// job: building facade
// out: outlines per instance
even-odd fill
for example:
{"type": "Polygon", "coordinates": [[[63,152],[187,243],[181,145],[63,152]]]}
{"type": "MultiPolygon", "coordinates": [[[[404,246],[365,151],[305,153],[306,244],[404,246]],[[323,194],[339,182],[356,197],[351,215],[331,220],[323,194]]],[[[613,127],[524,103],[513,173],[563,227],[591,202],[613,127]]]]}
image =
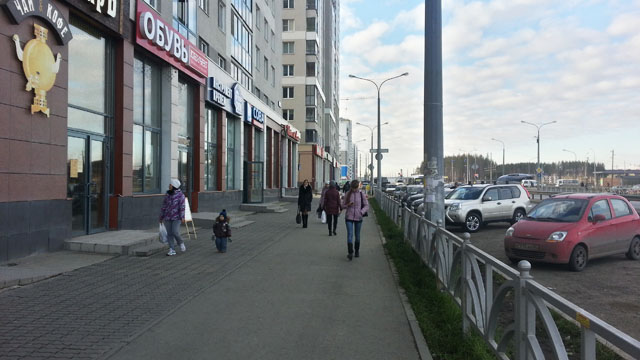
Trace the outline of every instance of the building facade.
{"type": "Polygon", "coordinates": [[[27,0],[4,2],[0,16],[0,119],[0,262],[36,253],[62,249],[65,239],[110,230],[152,228],[157,222],[159,209],[171,178],[179,178],[192,212],[237,208],[242,202],[262,202],[278,198],[297,186],[299,131],[282,118],[281,105],[279,30],[281,9],[274,1],[253,0],[147,0],[107,0],[103,2],[41,0],[38,4],[27,0]],[[254,50],[258,44],[264,48],[259,62],[254,50]]]}
{"type": "Polygon", "coordinates": [[[302,131],[302,137],[299,151],[300,157],[299,182],[308,179],[316,190],[320,190],[324,182],[339,179],[339,133],[338,129],[339,107],[339,89],[338,85],[339,65],[339,35],[339,2],[335,0],[283,0],[282,25],[282,76],[283,117],[302,131]]]}
{"type": "Polygon", "coordinates": [[[353,138],[353,122],[348,119],[340,118],[339,128],[340,138],[340,162],[343,166],[347,166],[346,180],[358,179],[359,174],[358,173],[358,148],[353,138]]]}

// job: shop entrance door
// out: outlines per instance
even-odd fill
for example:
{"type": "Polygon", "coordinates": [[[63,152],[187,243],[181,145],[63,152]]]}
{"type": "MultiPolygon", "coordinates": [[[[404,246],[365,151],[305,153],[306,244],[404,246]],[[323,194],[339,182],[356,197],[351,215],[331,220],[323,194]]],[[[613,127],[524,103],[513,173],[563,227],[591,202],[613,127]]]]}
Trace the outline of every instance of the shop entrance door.
{"type": "Polygon", "coordinates": [[[70,132],[68,136],[68,147],[67,170],[68,177],[67,184],[68,198],[72,198],[72,237],[106,231],[107,216],[106,185],[106,147],[105,139],[101,136],[70,132]]]}
{"type": "Polygon", "coordinates": [[[245,162],[244,171],[244,182],[243,203],[264,203],[264,162],[245,162]]]}
{"type": "Polygon", "coordinates": [[[190,205],[192,202],[191,196],[192,188],[191,181],[192,167],[191,163],[192,161],[192,157],[189,148],[180,146],[178,149],[178,179],[181,183],[181,189],[186,197],[189,199],[190,205]]]}

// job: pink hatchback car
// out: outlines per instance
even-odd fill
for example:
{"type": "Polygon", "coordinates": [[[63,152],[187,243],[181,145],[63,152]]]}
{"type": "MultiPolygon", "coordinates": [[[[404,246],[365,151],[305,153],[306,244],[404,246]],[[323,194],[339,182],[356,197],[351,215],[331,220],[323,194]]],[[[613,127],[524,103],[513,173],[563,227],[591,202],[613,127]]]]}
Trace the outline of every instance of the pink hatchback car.
{"type": "Polygon", "coordinates": [[[608,194],[571,194],[557,196],[541,202],[524,218],[507,230],[504,241],[506,255],[513,262],[523,259],[537,261],[568,264],[572,271],[581,271],[586,267],[588,259],[617,254],[625,254],[629,259],[640,260],[640,216],[626,199],[620,196],[608,194]]]}

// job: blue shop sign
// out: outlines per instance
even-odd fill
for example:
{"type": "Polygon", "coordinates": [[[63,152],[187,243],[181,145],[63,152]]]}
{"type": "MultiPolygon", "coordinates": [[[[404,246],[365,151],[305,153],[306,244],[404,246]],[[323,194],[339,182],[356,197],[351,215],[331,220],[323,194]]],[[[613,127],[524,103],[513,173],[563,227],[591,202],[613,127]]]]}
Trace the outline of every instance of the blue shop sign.
{"type": "Polygon", "coordinates": [[[208,87],[207,92],[207,101],[211,102],[224,108],[228,107],[229,101],[232,97],[232,89],[226,86],[214,77],[209,77],[207,83],[208,87]]]}
{"type": "Polygon", "coordinates": [[[232,92],[232,109],[234,114],[241,117],[246,114],[245,110],[246,102],[242,95],[241,86],[239,83],[235,83],[231,88],[232,92]]]}

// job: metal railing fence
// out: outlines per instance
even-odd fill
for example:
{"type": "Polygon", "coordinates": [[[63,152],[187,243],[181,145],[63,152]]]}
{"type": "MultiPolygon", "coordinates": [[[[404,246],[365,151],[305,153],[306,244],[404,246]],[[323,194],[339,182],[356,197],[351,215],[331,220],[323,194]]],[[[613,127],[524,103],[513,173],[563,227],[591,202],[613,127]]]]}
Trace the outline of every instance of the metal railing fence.
{"type": "Polygon", "coordinates": [[[631,359],[640,359],[640,342],[565,299],[536,282],[530,274],[531,264],[526,261],[520,261],[516,270],[471,244],[469,234],[465,233],[462,238],[451,233],[440,224],[434,224],[406,208],[389,196],[378,191],[376,197],[383,211],[403,230],[405,241],[409,242],[425,264],[434,272],[442,288],[460,305],[463,315],[463,327],[466,332],[473,326],[499,358],[520,360],[569,359],[563,338],[551,313],[552,309],[567,318],[572,319],[580,327],[581,339],[580,360],[596,359],[596,336],[617,348],[617,352],[631,359]]]}

